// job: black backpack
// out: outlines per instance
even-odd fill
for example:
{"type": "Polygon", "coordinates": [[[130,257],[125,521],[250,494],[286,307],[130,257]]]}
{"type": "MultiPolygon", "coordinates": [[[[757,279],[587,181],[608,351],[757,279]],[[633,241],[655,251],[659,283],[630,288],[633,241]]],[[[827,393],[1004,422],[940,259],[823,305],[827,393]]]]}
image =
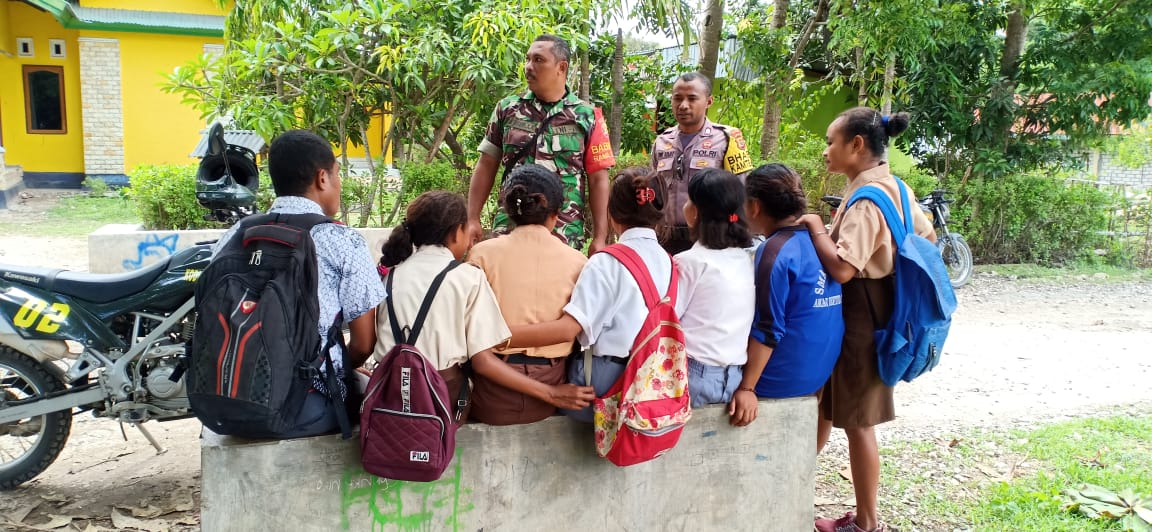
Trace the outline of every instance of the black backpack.
{"type": "Polygon", "coordinates": [[[346,439],[351,433],[338,379],[328,351],[343,340],[338,318],[329,329],[323,348],[317,330],[319,315],[317,258],[310,230],[316,225],[333,221],[319,214],[266,214],[244,218],[232,238],[225,243],[196,283],[195,298],[198,317],[189,357],[189,399],[193,411],[206,427],[219,434],[254,438],[273,437],[292,428],[322,365],[325,369],[325,384],[346,439]]]}

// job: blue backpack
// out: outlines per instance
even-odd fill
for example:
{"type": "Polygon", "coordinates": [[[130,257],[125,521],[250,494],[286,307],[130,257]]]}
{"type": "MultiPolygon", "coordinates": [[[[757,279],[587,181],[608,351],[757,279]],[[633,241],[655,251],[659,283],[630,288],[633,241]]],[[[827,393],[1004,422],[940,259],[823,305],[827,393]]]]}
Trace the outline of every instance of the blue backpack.
{"type": "Polygon", "coordinates": [[[915,234],[907,188],[903,181],[896,177],[903,207],[903,224],[889,196],[882,190],[873,186],[862,186],[851,198],[846,208],[861,200],[869,200],[879,207],[893,236],[897,249],[894,265],[894,292],[893,311],[886,328],[874,332],[880,377],[889,386],[894,386],[899,380],[910,381],[937,366],[950,327],[951,317],[957,306],[956,297],[940,252],[935,244],[915,234]]]}

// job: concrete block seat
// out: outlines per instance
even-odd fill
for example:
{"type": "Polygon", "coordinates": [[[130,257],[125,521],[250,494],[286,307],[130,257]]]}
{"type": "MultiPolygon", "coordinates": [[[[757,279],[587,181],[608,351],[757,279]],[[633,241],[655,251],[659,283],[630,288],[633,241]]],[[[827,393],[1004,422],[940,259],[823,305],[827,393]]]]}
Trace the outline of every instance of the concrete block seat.
{"type": "Polygon", "coordinates": [[[793,532],[812,530],[815,464],[816,399],[808,397],[761,401],[758,419],[748,428],[731,427],[723,404],[697,409],[675,449],[653,461],[621,469],[595,455],[591,427],[559,416],[531,425],[500,427],[468,423],[458,431],[456,457],[440,480],[429,483],[403,482],[374,477],[361,469],[358,437],[342,441],[338,435],[278,441],[256,441],[220,436],[205,429],[202,441],[202,526],[204,531],[324,531],[345,530],[590,531],[743,530],[793,532]]]}

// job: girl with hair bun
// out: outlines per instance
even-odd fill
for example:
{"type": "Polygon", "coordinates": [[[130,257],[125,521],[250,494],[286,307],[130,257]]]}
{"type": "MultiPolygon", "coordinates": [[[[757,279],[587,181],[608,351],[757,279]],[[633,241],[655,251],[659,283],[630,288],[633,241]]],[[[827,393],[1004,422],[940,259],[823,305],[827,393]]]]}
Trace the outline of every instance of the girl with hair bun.
{"type": "Polygon", "coordinates": [[[741,370],[747,359],[747,337],[752,321],[755,300],[753,272],[746,249],[753,244],[744,213],[745,196],[744,185],[736,175],[721,169],[702,169],[687,182],[687,199],[682,209],[694,245],[674,256],[680,277],[676,308],[685,337],[688,360],[688,379],[692,407],[729,403],[741,382],[741,370]]]}
{"type": "Polygon", "coordinates": [[[748,360],[743,369],[743,379],[730,407],[732,425],[743,426],[751,423],[757,416],[757,398],[788,398],[814,394],[825,384],[839,355],[843,333],[840,284],[827,276],[816,253],[808,228],[798,221],[807,209],[807,198],[801,186],[800,176],[783,164],[768,164],[755,169],[746,177],[747,211],[750,228],[768,237],[756,250],[754,261],[755,277],[755,311],[747,341],[748,360]]]}
{"type": "MultiPolygon", "coordinates": [[[[577,336],[582,348],[593,348],[591,382],[585,383],[584,356],[571,357],[567,381],[581,386],[591,384],[596,396],[603,396],[620,377],[625,369],[633,342],[648,312],[639,286],[627,269],[616,259],[605,253],[597,253],[590,258],[579,275],[569,303],[564,308],[564,316],[555,321],[512,328],[511,344],[515,346],[546,345],[570,341],[577,336]]],[[[609,217],[615,233],[620,234],[619,243],[630,248],[638,254],[647,268],[661,297],[665,297],[671,279],[673,264],[670,256],[659,244],[654,228],[661,220],[665,206],[664,188],[649,168],[634,167],[623,170],[612,182],[608,204],[609,217]]],[[[564,410],[565,414],[582,421],[592,422],[591,406],[576,410],[564,410]]]]}
{"type": "MultiPolygon", "coordinates": [[[[818,519],[814,525],[820,532],[854,532],[886,529],[878,519],[877,504],[880,464],[874,427],[895,418],[892,388],[885,385],[879,376],[873,331],[887,323],[891,315],[894,291],[892,278],[896,246],[879,207],[868,200],[837,211],[829,232],[824,229],[823,220],[816,214],[807,214],[801,220],[812,234],[818,255],[830,277],[842,284],[845,330],[840,357],[820,395],[821,416],[817,441],[818,452],[826,444],[832,427],[843,428],[847,437],[857,509],[838,519],[818,519]]],[[[848,183],[843,193],[846,206],[854,193],[864,186],[873,186],[886,193],[901,213],[899,182],[891,175],[887,160],[888,139],[905,131],[910,123],[906,112],[885,116],[870,108],[858,107],[841,113],[828,127],[823,157],[828,171],[847,175],[848,183]]],[[[918,206],[911,206],[915,233],[934,242],[936,238],[931,224],[918,206]]],[[[908,198],[916,198],[915,194],[908,189],[908,198]]]]}
{"type": "MultiPolygon", "coordinates": [[[[467,212],[464,198],[459,194],[443,191],[432,191],[421,194],[408,205],[405,218],[392,232],[382,248],[381,265],[388,269],[385,282],[398,325],[403,328],[411,326],[434,279],[443,271],[466,255],[473,242],[465,230],[467,212]]],[[[449,271],[433,300],[416,346],[445,378],[453,405],[466,378],[460,366],[475,356],[490,355],[492,348],[506,342],[510,334],[488,281],[481,270],[475,267],[459,266],[449,271]]],[[[393,335],[387,301],[377,309],[375,360],[380,361],[397,342],[393,335]]]]}
{"type": "MultiPolygon", "coordinates": [[[[510,175],[504,187],[503,208],[515,226],[511,233],[475,244],[468,259],[483,270],[496,295],[502,315],[509,325],[525,325],[554,320],[562,317],[579,275],[587,260],[582,253],[566,245],[552,233],[564,202],[563,184],[556,173],[536,164],[518,166],[510,175]]],[[[474,371],[471,418],[492,425],[524,424],[539,421],[555,414],[557,407],[575,409],[586,407],[594,397],[591,387],[566,384],[566,360],[573,349],[572,338],[540,347],[512,348],[501,347],[472,358],[474,371]]]]}

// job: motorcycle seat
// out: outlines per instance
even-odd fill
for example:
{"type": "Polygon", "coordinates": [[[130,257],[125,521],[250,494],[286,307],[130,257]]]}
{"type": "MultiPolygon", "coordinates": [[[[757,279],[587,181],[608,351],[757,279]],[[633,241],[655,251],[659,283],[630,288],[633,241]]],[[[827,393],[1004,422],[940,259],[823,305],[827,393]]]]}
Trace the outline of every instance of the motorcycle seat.
{"type": "Polygon", "coordinates": [[[52,291],[86,301],[99,304],[111,302],[140,292],[154,282],[168,267],[170,259],[165,259],[135,271],[113,274],[97,274],[56,269],[5,264],[0,264],[0,279],[34,287],[47,291],[52,291]]]}

